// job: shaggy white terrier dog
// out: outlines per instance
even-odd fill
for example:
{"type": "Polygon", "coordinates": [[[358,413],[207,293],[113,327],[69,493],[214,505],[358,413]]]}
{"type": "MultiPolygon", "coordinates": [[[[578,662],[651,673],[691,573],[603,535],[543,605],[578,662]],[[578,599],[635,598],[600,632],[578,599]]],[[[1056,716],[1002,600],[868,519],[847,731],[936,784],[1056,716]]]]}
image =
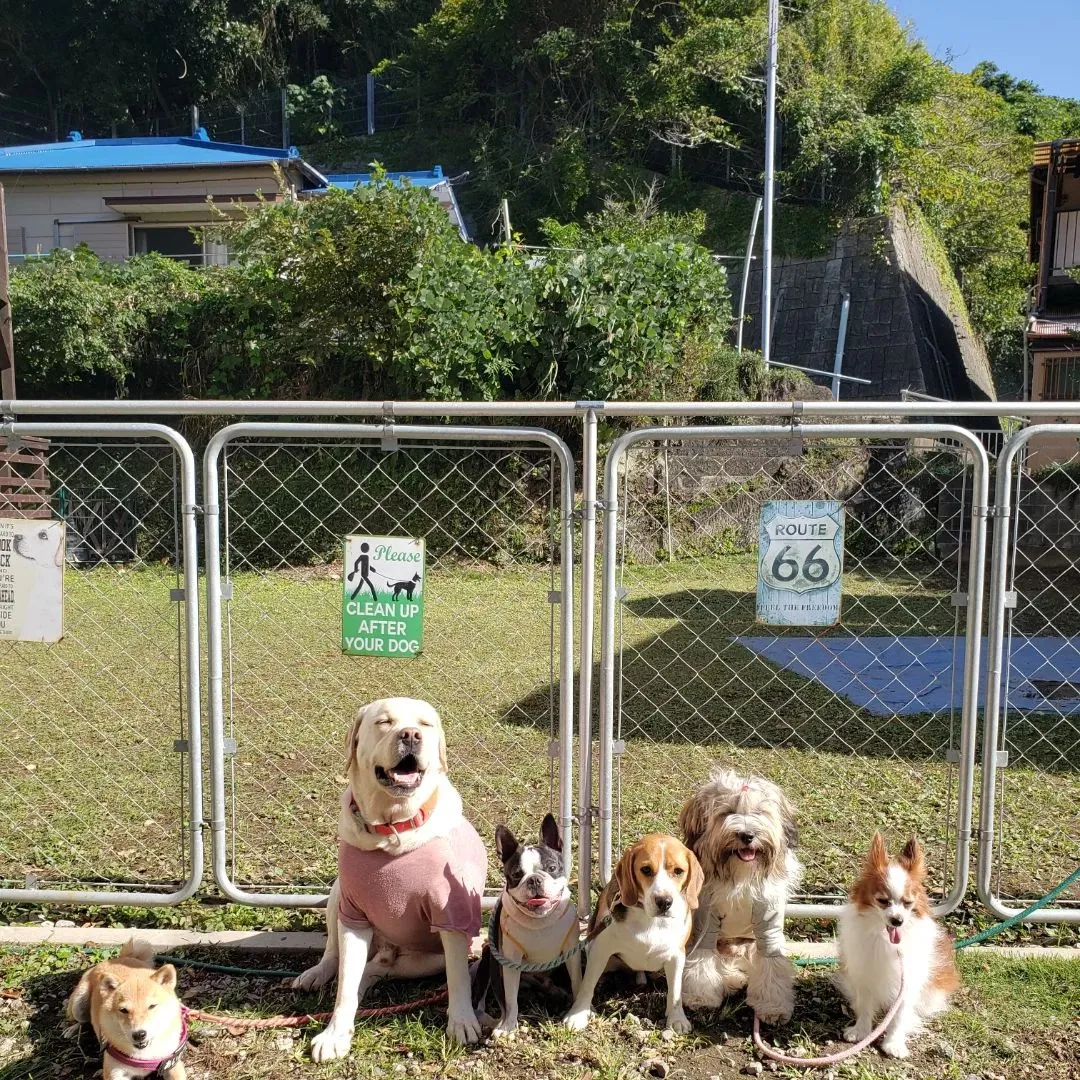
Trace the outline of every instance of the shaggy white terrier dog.
{"type": "Polygon", "coordinates": [[[785,907],[803,872],[794,852],[798,834],[792,806],[778,786],[758,776],[741,776],[732,770],[717,770],[684,806],[678,822],[686,843],[700,861],[706,878],[694,943],[684,974],[684,1000],[687,1006],[718,1007],[725,997],[745,986],[747,1001],[763,1022],[776,1023],[792,1017],[794,971],[786,953],[784,930],[785,907]]]}

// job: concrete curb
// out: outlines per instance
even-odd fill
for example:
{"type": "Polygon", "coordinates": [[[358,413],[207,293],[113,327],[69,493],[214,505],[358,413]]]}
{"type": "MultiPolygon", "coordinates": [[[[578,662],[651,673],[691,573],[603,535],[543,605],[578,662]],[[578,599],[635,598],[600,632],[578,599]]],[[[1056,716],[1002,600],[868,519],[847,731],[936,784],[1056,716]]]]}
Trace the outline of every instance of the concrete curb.
{"type": "MultiPolygon", "coordinates": [[[[258,953],[289,952],[322,952],[326,936],[317,932],[229,931],[204,932],[176,929],[133,930],[121,928],[90,928],[47,926],[0,926],[0,946],[120,946],[133,937],[149,942],[159,952],[191,947],[219,947],[225,949],[258,953]]],[[[1047,958],[1080,960],[1080,947],[1039,946],[1003,946],[979,945],[967,950],[1013,958],[1047,958]]],[[[836,956],[835,941],[811,942],[789,941],[791,955],[812,958],[836,956]]]]}

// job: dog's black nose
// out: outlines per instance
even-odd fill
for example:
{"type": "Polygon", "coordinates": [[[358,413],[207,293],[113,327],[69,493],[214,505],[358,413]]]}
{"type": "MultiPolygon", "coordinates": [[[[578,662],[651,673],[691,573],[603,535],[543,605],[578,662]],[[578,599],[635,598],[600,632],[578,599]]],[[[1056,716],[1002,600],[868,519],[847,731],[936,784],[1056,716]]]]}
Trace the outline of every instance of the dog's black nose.
{"type": "Polygon", "coordinates": [[[147,1040],[147,1032],[142,1029],[131,1031],[131,1036],[132,1040],[135,1044],[140,1046],[145,1044],[147,1040]]]}
{"type": "Polygon", "coordinates": [[[902,917],[894,916],[889,918],[890,925],[897,927],[902,925],[904,921],[902,917]]]}
{"type": "Polygon", "coordinates": [[[740,832],[738,835],[739,840],[746,846],[752,844],[755,838],[755,834],[751,832],[740,832]]]}
{"type": "Polygon", "coordinates": [[[654,899],[657,911],[662,914],[666,913],[671,909],[673,901],[671,896],[666,895],[657,895],[654,899]]]}
{"type": "Polygon", "coordinates": [[[404,729],[399,734],[399,740],[402,745],[414,749],[419,747],[422,741],[422,732],[418,729],[404,729]]]}

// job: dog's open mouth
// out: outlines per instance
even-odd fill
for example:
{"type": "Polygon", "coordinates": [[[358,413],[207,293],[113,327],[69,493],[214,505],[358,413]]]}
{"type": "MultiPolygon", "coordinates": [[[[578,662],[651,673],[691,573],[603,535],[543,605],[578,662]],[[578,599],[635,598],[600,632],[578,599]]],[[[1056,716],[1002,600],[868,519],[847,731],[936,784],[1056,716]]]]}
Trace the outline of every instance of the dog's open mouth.
{"type": "Polygon", "coordinates": [[[756,860],[757,856],[757,849],[753,847],[744,847],[736,849],[735,853],[742,862],[752,862],[756,860]]]}
{"type": "Polygon", "coordinates": [[[409,754],[404,757],[395,765],[388,768],[376,765],[375,772],[377,781],[384,786],[404,791],[411,791],[420,785],[424,776],[424,772],[420,767],[415,755],[409,754]]]}

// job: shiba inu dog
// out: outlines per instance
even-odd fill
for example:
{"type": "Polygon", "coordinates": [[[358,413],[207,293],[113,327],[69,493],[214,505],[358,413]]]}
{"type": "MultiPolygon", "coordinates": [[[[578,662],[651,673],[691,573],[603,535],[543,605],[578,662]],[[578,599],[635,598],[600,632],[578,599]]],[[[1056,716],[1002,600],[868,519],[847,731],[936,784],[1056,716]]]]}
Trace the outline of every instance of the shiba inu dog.
{"type": "Polygon", "coordinates": [[[133,940],[126,944],[116,958],[97,964],[83,975],[66,1002],[66,1016],[76,1025],[90,1023],[103,1049],[102,1080],[138,1080],[151,1076],[169,1080],[186,1080],[187,1074],[181,1056],[187,1044],[187,1023],[185,1011],[176,993],[177,970],[170,964],[154,968],[152,945],[133,940]]]}

